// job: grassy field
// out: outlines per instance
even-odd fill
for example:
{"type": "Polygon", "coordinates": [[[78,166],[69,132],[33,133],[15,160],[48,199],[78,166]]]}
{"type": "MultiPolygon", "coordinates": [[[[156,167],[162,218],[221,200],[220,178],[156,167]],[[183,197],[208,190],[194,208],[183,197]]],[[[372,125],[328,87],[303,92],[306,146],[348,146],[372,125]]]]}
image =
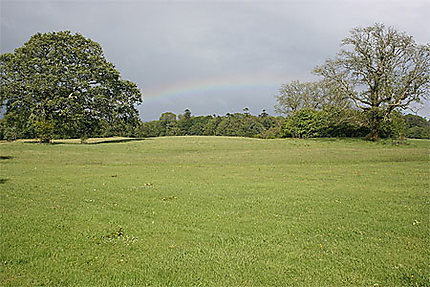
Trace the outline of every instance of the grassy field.
{"type": "Polygon", "coordinates": [[[2,286],[323,286],[430,286],[430,169],[429,161],[430,141],[411,140],[407,146],[394,146],[390,142],[374,143],[357,140],[265,140],[217,137],[166,137],[145,140],[90,144],[74,144],[58,142],[52,145],[19,142],[0,143],[1,239],[0,257],[2,286]]]}

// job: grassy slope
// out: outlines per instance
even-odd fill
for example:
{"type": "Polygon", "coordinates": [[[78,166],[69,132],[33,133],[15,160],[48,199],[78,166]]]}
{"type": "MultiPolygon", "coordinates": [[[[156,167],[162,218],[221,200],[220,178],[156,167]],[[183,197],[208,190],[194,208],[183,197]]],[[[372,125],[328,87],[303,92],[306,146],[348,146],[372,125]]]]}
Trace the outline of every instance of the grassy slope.
{"type": "Polygon", "coordinates": [[[1,242],[0,257],[2,286],[40,285],[121,286],[127,285],[224,286],[304,286],[308,285],[403,286],[429,286],[430,230],[429,198],[429,141],[411,141],[410,145],[401,147],[351,140],[264,140],[211,137],[168,137],[121,143],[104,143],[95,145],[0,143],[1,163],[1,242]],[[123,235],[114,234],[121,226],[123,235]]]}

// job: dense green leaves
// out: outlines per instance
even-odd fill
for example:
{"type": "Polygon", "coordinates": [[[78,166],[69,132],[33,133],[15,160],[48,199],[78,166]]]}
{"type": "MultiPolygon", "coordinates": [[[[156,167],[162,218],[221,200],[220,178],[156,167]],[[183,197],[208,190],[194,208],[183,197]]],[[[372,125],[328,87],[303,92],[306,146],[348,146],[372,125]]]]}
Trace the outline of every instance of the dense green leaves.
{"type": "MultiPolygon", "coordinates": [[[[284,137],[307,138],[326,137],[364,137],[370,133],[368,121],[370,117],[357,110],[351,109],[341,109],[334,107],[329,109],[319,110],[308,108],[302,109],[295,112],[286,119],[282,127],[281,135],[284,137]]],[[[380,121],[378,133],[383,138],[402,138],[407,137],[424,138],[428,138],[424,128],[426,123],[429,128],[429,123],[425,119],[418,116],[411,115],[403,116],[400,112],[394,111],[387,117],[380,121]],[[424,126],[420,129],[415,121],[408,125],[406,121],[411,118],[420,119],[419,123],[424,126]],[[423,133],[414,134],[417,129],[423,133]]]]}
{"type": "Polygon", "coordinates": [[[176,116],[174,113],[169,112],[163,113],[158,121],[154,121],[141,123],[136,133],[137,136],[146,137],[185,135],[205,135],[228,136],[271,138],[279,137],[281,123],[284,119],[281,117],[277,118],[269,115],[264,111],[258,116],[253,116],[247,112],[243,113],[228,114],[225,116],[192,116],[190,110],[186,109],[183,115],[176,116]]]}
{"type": "MultiPolygon", "coordinates": [[[[321,110],[307,108],[301,109],[284,118],[270,116],[263,110],[261,114],[257,116],[246,113],[227,114],[223,116],[193,116],[187,108],[182,116],[169,112],[163,113],[158,121],[141,122],[133,134],[139,137],[143,137],[200,135],[213,136],[233,136],[263,138],[274,138],[287,137],[304,138],[327,137],[365,137],[370,131],[367,123],[368,117],[357,109],[348,109],[331,106],[321,110]]],[[[404,136],[414,138],[428,138],[430,122],[421,117],[413,115],[404,116],[398,112],[394,112],[380,124],[380,136],[384,138],[395,138],[404,136]]]]}
{"type": "Polygon", "coordinates": [[[329,124],[325,116],[322,111],[318,111],[314,109],[308,108],[297,110],[292,116],[287,118],[283,127],[283,137],[309,138],[320,137],[324,136],[329,124]]]}
{"type": "Polygon", "coordinates": [[[406,129],[406,136],[409,138],[423,138],[430,139],[430,121],[416,115],[409,114],[404,117],[405,121],[406,129]]]}
{"type": "Polygon", "coordinates": [[[135,105],[141,103],[141,93],[136,84],[122,79],[112,63],[107,61],[99,44],[78,34],[72,34],[68,32],[55,32],[44,34],[35,34],[24,46],[17,49],[12,53],[4,54],[0,56],[2,86],[0,90],[2,104],[6,107],[5,117],[7,126],[16,128],[21,137],[36,136],[42,137],[40,126],[52,126],[54,135],[62,137],[82,137],[100,134],[103,125],[113,126],[136,123],[138,115],[135,105]]]}

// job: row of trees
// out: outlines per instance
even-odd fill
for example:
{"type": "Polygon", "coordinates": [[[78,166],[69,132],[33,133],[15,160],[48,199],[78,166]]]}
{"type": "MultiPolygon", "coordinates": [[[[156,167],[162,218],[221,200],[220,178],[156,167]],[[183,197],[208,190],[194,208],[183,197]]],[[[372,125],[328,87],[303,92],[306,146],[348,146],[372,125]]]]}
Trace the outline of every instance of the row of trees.
{"type": "MultiPolygon", "coordinates": [[[[121,122],[111,125],[106,122],[93,132],[89,137],[104,137],[117,136],[136,137],[181,136],[197,136],[201,135],[208,136],[233,136],[263,138],[269,139],[285,137],[305,138],[318,137],[364,137],[371,131],[365,123],[366,119],[361,112],[355,109],[342,109],[335,107],[320,109],[306,107],[291,113],[286,117],[280,116],[276,117],[268,115],[264,109],[258,116],[251,115],[246,108],[240,113],[228,113],[223,116],[217,115],[193,116],[190,110],[186,109],[183,114],[177,115],[171,112],[164,112],[158,120],[145,122],[139,120],[132,122],[121,122]]],[[[381,124],[380,137],[387,137],[430,138],[430,121],[419,116],[410,114],[403,116],[399,113],[395,113],[389,120],[381,124]]],[[[26,136],[19,136],[19,131],[6,125],[3,118],[0,122],[0,139],[36,138],[36,130],[26,136]]],[[[53,138],[77,138],[66,134],[60,132],[51,134],[53,138]]]]}
{"type": "Polygon", "coordinates": [[[243,113],[236,113],[232,114],[228,113],[224,116],[211,115],[205,116],[192,116],[191,112],[188,108],[179,116],[170,112],[163,113],[157,121],[145,122],[141,122],[136,131],[136,136],[141,137],[174,136],[192,135],[223,136],[257,137],[264,138],[275,138],[280,137],[281,126],[284,120],[284,117],[276,117],[270,116],[263,110],[260,115],[256,116],[251,115],[246,107],[243,113]]]}
{"type": "MultiPolygon", "coordinates": [[[[365,118],[360,111],[353,109],[343,109],[332,107],[326,109],[304,108],[297,110],[285,118],[281,116],[275,117],[268,115],[264,110],[257,116],[251,115],[246,107],[242,113],[227,114],[223,116],[216,115],[200,116],[193,116],[190,110],[186,109],[183,114],[177,115],[171,112],[163,113],[158,120],[147,122],[140,122],[134,133],[135,137],[144,137],[202,135],[211,136],[235,136],[261,138],[273,138],[290,137],[301,138],[324,137],[365,137],[371,130],[364,124],[365,118]]],[[[398,137],[403,136],[411,138],[430,138],[430,121],[418,116],[411,114],[404,116],[396,112],[389,120],[381,123],[380,137],[398,137]]]]}

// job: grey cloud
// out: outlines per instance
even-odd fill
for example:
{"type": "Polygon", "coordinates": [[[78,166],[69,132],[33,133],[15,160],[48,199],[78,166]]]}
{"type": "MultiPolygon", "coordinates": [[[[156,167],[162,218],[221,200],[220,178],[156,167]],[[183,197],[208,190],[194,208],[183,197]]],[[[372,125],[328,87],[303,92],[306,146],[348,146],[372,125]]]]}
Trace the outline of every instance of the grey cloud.
{"type": "MultiPolygon", "coordinates": [[[[137,83],[144,92],[146,99],[141,108],[144,120],[158,119],[159,114],[167,110],[179,113],[188,107],[196,114],[209,114],[239,111],[248,106],[253,113],[259,113],[263,108],[272,113],[275,102],[274,95],[281,84],[295,79],[303,81],[313,79],[312,69],[337,53],[340,41],[356,26],[367,26],[379,21],[411,34],[420,43],[429,43],[430,33],[427,13],[430,9],[430,2],[417,0],[401,1],[356,0],[348,1],[335,0],[323,1],[313,0],[291,1],[116,1],[19,1],[0,0],[1,6],[0,52],[9,52],[22,45],[35,33],[63,30],[78,32],[100,43],[108,60],[114,63],[124,77],[137,83]],[[168,98],[151,99],[151,92],[182,82],[195,82],[228,76],[252,75],[256,82],[261,78],[283,79],[271,87],[237,88],[229,90],[207,91],[168,98]]],[[[430,117],[430,112],[422,110],[421,114],[430,117]]]]}

